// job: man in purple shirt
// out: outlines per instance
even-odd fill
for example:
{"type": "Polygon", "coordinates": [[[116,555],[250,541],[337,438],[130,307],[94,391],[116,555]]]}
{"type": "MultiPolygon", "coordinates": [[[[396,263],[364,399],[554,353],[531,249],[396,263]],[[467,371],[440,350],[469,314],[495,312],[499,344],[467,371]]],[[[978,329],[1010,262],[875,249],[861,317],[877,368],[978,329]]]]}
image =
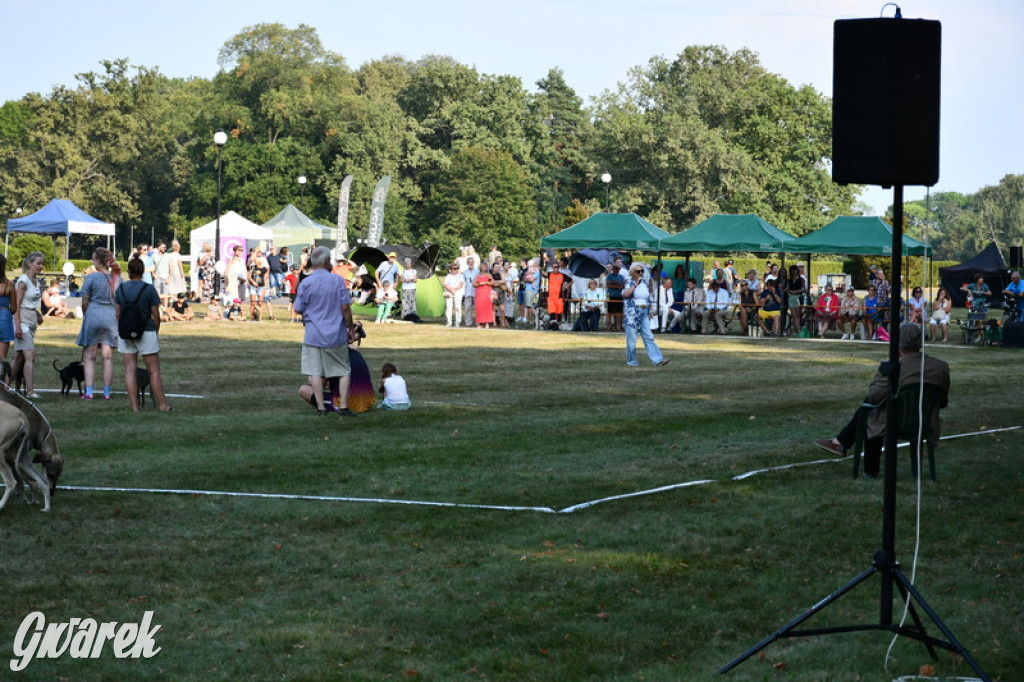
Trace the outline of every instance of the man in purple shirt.
{"type": "Polygon", "coordinates": [[[327,247],[319,246],[308,256],[314,271],[300,282],[294,303],[294,311],[301,315],[305,323],[305,333],[301,357],[302,372],[307,375],[309,385],[301,388],[298,394],[316,407],[318,414],[325,415],[324,396],[324,380],[329,377],[340,377],[339,391],[342,403],[339,413],[343,416],[355,416],[346,406],[350,373],[348,344],[356,338],[351,309],[351,299],[347,285],[342,278],[332,273],[331,254],[327,247]]]}

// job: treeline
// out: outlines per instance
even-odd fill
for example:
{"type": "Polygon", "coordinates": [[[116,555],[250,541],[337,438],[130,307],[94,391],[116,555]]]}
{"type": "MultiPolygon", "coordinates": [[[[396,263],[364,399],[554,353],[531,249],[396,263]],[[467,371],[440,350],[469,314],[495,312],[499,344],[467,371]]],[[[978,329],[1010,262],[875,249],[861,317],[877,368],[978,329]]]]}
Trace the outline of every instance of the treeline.
{"type": "Polygon", "coordinates": [[[19,206],[33,212],[54,196],[70,199],[91,214],[118,224],[122,246],[132,225],[143,235],[180,236],[214,218],[217,193],[215,131],[225,129],[222,207],[262,223],[290,202],[318,221],[333,224],[343,176],[353,174],[349,228],[351,242],[366,232],[373,184],[384,174],[393,177],[383,226],[388,242],[440,243],[447,257],[463,242],[485,249],[496,243],[509,255],[533,253],[540,237],[603,208],[607,197],[613,211],[635,211],[674,233],[714,213],[754,212],[791,233],[803,234],[855,209],[855,188],[832,184],[827,169],[831,148],[830,101],[810,87],[796,87],[762,67],[755,52],[690,46],[673,59],[657,57],[634,69],[615,92],[606,92],[587,106],[554,67],[530,90],[515,76],[483,74],[448,57],[382,57],[352,70],[342,56],[325,48],[312,27],[263,24],[246,28],[220,48],[220,72],[212,79],[169,79],[154,69],[117,60],[103,62],[101,71],[78,75],[76,87],[58,86],[47,95],[31,94],[0,107],[0,214],[6,219],[19,206]],[[599,178],[605,171],[613,177],[607,188],[599,178]]]}

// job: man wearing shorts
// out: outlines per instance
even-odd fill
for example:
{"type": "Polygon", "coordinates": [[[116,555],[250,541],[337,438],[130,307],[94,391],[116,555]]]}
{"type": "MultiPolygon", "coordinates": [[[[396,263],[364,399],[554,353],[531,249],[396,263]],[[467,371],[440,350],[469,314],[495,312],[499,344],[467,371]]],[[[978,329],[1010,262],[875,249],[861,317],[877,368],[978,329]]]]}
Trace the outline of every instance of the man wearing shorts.
{"type": "Polygon", "coordinates": [[[315,247],[309,257],[313,272],[300,282],[294,303],[294,311],[305,319],[305,333],[301,357],[302,372],[308,376],[308,386],[301,387],[299,394],[316,408],[319,415],[325,414],[324,395],[325,378],[340,377],[339,391],[341,402],[339,414],[343,416],[354,416],[347,406],[350,372],[348,344],[355,339],[356,329],[353,322],[349,290],[343,279],[332,274],[330,250],[325,246],[315,247]]]}

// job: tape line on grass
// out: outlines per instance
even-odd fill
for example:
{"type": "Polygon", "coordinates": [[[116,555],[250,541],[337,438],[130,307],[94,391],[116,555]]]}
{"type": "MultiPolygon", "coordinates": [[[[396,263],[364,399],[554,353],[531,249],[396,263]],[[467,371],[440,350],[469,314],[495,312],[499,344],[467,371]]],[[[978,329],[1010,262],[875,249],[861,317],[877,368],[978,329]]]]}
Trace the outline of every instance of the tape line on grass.
{"type": "MultiPolygon", "coordinates": [[[[661,493],[683,488],[706,485],[718,482],[718,479],[701,479],[684,482],[592,500],[556,510],[550,507],[496,505],[383,498],[370,498],[315,495],[309,495],[180,489],[133,488],[104,486],[61,486],[62,490],[188,495],[199,496],[217,496],[251,498],[387,504],[506,511],[524,511],[557,514],[567,514],[608,502],[661,493]]],[[[852,455],[838,458],[829,458],[788,464],[754,470],[733,476],[729,480],[740,481],[760,474],[806,466],[830,463],[841,463],[851,459],[852,455]]],[[[943,436],[939,440],[946,440],[1018,430],[1024,427],[1014,426],[943,436]]],[[[900,443],[898,447],[907,447],[910,443],[900,443]]]]}

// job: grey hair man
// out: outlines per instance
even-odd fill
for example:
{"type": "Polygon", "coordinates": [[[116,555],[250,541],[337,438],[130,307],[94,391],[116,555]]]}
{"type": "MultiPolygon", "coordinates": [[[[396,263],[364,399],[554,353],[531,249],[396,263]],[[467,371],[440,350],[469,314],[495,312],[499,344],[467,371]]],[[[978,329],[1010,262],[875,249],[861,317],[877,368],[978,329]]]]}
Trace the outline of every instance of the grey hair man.
{"type": "MultiPolygon", "coordinates": [[[[887,408],[884,403],[888,395],[890,370],[889,361],[884,361],[880,366],[869,387],[864,403],[855,413],[853,418],[835,438],[814,440],[815,445],[842,456],[856,441],[856,431],[862,410],[868,410],[864,459],[864,476],[872,478],[878,475],[886,427],[887,408]]],[[[922,354],[922,331],[920,325],[905,323],[899,326],[900,339],[899,388],[922,383],[936,386],[943,392],[940,407],[947,407],[950,385],[950,372],[948,362],[922,354]]],[[[928,440],[938,440],[940,433],[939,419],[937,410],[925,427],[928,440]]]]}
{"type": "Polygon", "coordinates": [[[308,385],[299,388],[299,395],[316,408],[318,414],[325,415],[324,392],[325,378],[339,377],[340,415],[355,416],[347,407],[347,398],[350,375],[348,344],[356,339],[356,328],[352,318],[350,293],[344,280],[331,272],[331,252],[327,247],[319,246],[314,249],[308,258],[314,271],[299,284],[293,308],[305,321],[305,333],[301,357],[302,372],[307,376],[308,385]]]}

